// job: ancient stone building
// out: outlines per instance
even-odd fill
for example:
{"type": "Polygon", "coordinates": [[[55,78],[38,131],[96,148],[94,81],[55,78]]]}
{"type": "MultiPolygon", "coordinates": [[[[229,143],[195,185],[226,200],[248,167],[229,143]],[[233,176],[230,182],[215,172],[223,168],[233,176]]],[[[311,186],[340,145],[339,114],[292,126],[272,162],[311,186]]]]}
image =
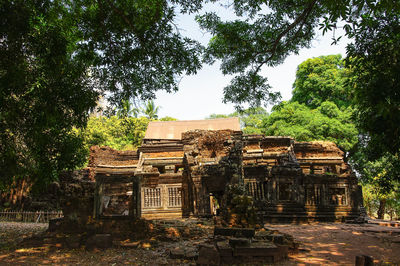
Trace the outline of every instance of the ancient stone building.
{"type": "MultiPolygon", "coordinates": [[[[136,151],[116,151],[106,147],[92,147],[89,167],[61,180],[63,189],[70,192],[69,184],[85,183],[88,188],[83,194],[86,199],[73,209],[70,203],[64,212],[65,216],[72,215],[79,216],[79,209],[83,207],[85,215],[94,218],[104,217],[161,218],[170,219],[191,216],[210,216],[218,213],[218,208],[224,208],[224,196],[229,185],[238,185],[246,188],[245,193],[252,197],[258,214],[265,221],[299,221],[318,220],[335,221],[359,217],[362,200],[361,189],[354,174],[347,163],[343,159],[343,152],[332,142],[297,142],[289,137],[276,137],[257,135],[242,135],[238,118],[210,120],[154,122],[150,123],[141,147],[136,151]]],[[[63,202],[71,202],[74,193],[64,193],[63,202]]]]}

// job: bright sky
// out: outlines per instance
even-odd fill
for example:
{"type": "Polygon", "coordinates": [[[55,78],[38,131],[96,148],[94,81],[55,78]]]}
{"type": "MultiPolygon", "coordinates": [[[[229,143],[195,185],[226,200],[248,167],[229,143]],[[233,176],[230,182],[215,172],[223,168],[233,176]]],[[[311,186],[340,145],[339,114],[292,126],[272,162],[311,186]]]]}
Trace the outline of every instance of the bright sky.
{"type": "MultiPolygon", "coordinates": [[[[183,77],[179,85],[179,91],[175,93],[157,92],[156,97],[155,104],[161,107],[159,113],[159,117],[170,116],[182,120],[190,120],[203,119],[213,113],[220,114],[228,114],[234,111],[233,104],[222,104],[223,92],[223,88],[228,85],[232,76],[224,76],[219,69],[219,63],[217,62],[213,65],[203,65],[203,67],[196,75],[183,77]]],[[[268,78],[270,84],[274,91],[280,91],[283,100],[288,100],[291,98],[292,86],[295,79],[296,68],[302,62],[309,58],[316,57],[323,55],[338,54],[346,55],[345,46],[349,42],[344,35],[338,45],[331,46],[332,33],[327,33],[324,37],[320,32],[310,48],[301,50],[298,55],[292,55],[288,57],[282,65],[274,68],[263,68],[261,74],[268,78]]],[[[206,45],[212,35],[202,32],[195,21],[193,16],[185,15],[177,17],[177,22],[182,34],[195,39],[206,45]]],[[[229,18],[224,9],[218,8],[217,12],[225,18],[229,18]]],[[[266,109],[269,110],[271,106],[266,109]]]]}

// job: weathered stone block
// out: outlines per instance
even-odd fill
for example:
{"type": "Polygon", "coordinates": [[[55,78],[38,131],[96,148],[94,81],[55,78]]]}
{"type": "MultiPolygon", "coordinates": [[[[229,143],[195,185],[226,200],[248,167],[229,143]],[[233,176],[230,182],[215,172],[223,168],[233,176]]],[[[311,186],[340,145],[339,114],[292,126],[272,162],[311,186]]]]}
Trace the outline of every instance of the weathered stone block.
{"type": "Polygon", "coordinates": [[[184,250],[180,248],[175,248],[177,249],[172,249],[170,252],[170,257],[173,259],[183,259],[185,256],[185,252],[184,250]]]}
{"type": "Polygon", "coordinates": [[[224,240],[226,241],[218,241],[217,244],[217,248],[221,257],[232,257],[233,255],[233,250],[228,240],[224,240]]]}
{"type": "Polygon", "coordinates": [[[258,243],[253,243],[248,247],[237,247],[233,253],[234,257],[249,258],[259,261],[266,261],[277,262],[287,258],[288,252],[288,246],[277,246],[269,242],[256,242],[258,243]]]}
{"type": "Polygon", "coordinates": [[[214,245],[201,245],[199,249],[199,254],[198,258],[196,262],[199,265],[219,265],[220,263],[220,256],[218,251],[214,245]]]}
{"type": "Polygon", "coordinates": [[[284,235],[280,234],[275,234],[271,235],[273,236],[273,242],[276,244],[284,244],[285,239],[284,235]]]}
{"type": "Polygon", "coordinates": [[[234,248],[239,247],[246,247],[250,246],[251,242],[250,239],[246,238],[230,238],[229,241],[229,245],[234,248]]]}
{"type": "Polygon", "coordinates": [[[255,233],[255,230],[251,228],[229,228],[219,227],[215,227],[214,230],[214,235],[228,236],[241,237],[245,237],[250,238],[254,237],[255,233]]]}

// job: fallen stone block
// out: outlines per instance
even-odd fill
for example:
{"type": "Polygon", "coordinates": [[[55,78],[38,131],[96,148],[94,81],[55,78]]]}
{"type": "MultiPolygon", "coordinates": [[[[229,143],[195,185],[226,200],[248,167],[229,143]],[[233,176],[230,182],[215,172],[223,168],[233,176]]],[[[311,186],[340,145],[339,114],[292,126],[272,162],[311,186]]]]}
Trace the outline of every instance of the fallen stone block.
{"type": "Polygon", "coordinates": [[[250,239],[246,238],[230,238],[229,241],[229,245],[234,248],[239,247],[246,247],[250,246],[251,242],[250,239]]]}
{"type": "Polygon", "coordinates": [[[189,260],[197,260],[199,255],[198,251],[196,250],[198,249],[192,248],[188,248],[190,249],[185,249],[185,254],[184,259],[189,260]]]}
{"type": "Polygon", "coordinates": [[[228,236],[239,237],[245,237],[250,238],[254,237],[255,233],[255,229],[249,228],[229,228],[219,227],[215,227],[214,230],[214,235],[228,236]]]}
{"type": "Polygon", "coordinates": [[[113,241],[113,245],[116,246],[123,248],[132,248],[134,249],[139,247],[140,243],[140,241],[132,241],[134,242],[128,241],[113,241]]]}
{"type": "Polygon", "coordinates": [[[199,249],[199,253],[198,258],[196,262],[199,265],[219,265],[220,263],[220,256],[218,251],[214,245],[201,245],[199,249]]]}
{"type": "Polygon", "coordinates": [[[272,231],[268,230],[264,230],[266,229],[255,232],[255,234],[254,238],[260,240],[272,239],[271,237],[272,231]]]}
{"type": "Polygon", "coordinates": [[[231,246],[230,245],[228,240],[224,240],[226,241],[219,241],[216,243],[217,249],[218,250],[220,255],[223,256],[233,256],[233,250],[231,246]]]}
{"type": "Polygon", "coordinates": [[[170,258],[175,259],[181,259],[185,258],[185,252],[184,250],[180,248],[178,248],[170,250],[170,258]]]}
{"type": "Polygon", "coordinates": [[[239,247],[234,249],[233,253],[234,257],[243,257],[250,258],[254,257],[257,261],[261,261],[265,259],[267,261],[277,262],[282,260],[286,258],[288,254],[288,246],[277,246],[271,243],[266,242],[262,243],[261,241],[257,243],[253,243],[248,247],[239,247]]]}

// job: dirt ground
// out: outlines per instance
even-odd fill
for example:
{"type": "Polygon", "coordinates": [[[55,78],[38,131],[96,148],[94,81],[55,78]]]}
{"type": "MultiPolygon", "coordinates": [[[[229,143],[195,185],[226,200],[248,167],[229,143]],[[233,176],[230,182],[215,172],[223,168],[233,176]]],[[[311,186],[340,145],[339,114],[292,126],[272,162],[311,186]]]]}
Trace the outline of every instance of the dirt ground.
{"type": "Polygon", "coordinates": [[[321,223],[319,224],[293,225],[266,225],[267,228],[279,230],[281,232],[291,234],[300,244],[300,252],[289,256],[289,261],[295,264],[300,265],[354,265],[356,255],[366,255],[371,256],[376,264],[381,265],[400,265],[400,228],[394,228],[372,224],[360,224],[321,223]]]}
{"type": "MultiPolygon", "coordinates": [[[[290,234],[301,243],[299,253],[289,255],[289,260],[279,264],[281,265],[354,265],[356,255],[367,255],[372,256],[377,264],[384,265],[400,265],[400,228],[393,228],[369,224],[358,225],[346,224],[320,223],[322,224],[292,225],[266,225],[267,228],[274,229],[290,234]]],[[[195,261],[176,260],[169,258],[169,251],[179,246],[196,246],[198,240],[179,242],[161,242],[144,245],[140,248],[114,248],[102,250],[87,251],[83,249],[71,249],[57,248],[57,246],[45,244],[34,246],[24,245],[23,239],[47,230],[47,224],[14,223],[0,222],[0,265],[44,265],[48,264],[55,265],[126,265],[195,265],[195,261]]]]}

